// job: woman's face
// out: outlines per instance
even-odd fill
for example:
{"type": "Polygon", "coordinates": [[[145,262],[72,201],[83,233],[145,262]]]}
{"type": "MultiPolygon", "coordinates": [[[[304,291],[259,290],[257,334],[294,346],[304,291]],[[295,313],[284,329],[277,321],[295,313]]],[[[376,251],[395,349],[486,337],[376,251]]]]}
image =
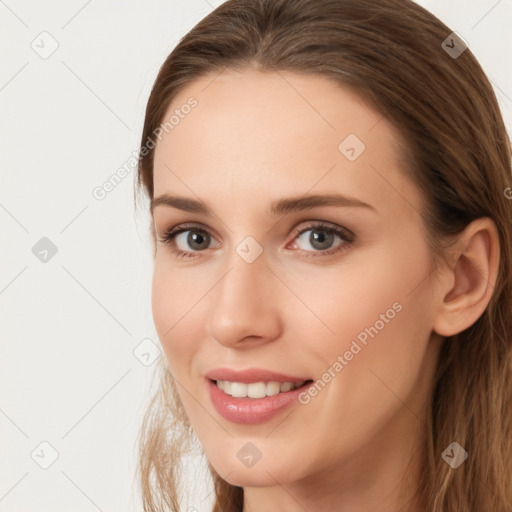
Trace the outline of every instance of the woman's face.
{"type": "Polygon", "coordinates": [[[440,296],[420,215],[421,194],[399,167],[398,137],[392,125],[353,94],[323,77],[283,73],[249,72],[226,71],[197,80],[175,97],[163,122],[175,115],[173,126],[157,144],[154,163],[154,225],[158,240],[155,258],[152,303],[155,325],[190,422],[215,470],[230,483],[246,487],[302,484],[355,479],[363,472],[369,478],[385,466],[391,471],[403,465],[419,442],[427,397],[440,345],[431,330],[440,296]],[[165,232],[181,225],[182,232],[166,243],[165,232]],[[284,382],[307,381],[302,388],[290,392],[284,382]],[[236,381],[240,384],[222,384],[223,391],[212,380],[236,381]],[[157,199],[165,195],[184,200],[157,199]],[[328,202],[323,196],[340,196],[328,202]]]}

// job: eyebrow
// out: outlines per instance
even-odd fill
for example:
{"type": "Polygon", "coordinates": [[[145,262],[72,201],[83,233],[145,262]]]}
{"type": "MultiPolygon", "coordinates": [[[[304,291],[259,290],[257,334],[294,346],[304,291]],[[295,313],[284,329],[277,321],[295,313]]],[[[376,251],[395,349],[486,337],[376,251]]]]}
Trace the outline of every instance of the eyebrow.
{"type": "MultiPolygon", "coordinates": [[[[377,210],[371,205],[353,197],[336,194],[324,194],[285,198],[280,199],[272,202],[270,211],[272,216],[283,215],[292,212],[305,210],[323,206],[350,207],[361,207],[377,212],[377,210]]],[[[204,202],[195,199],[178,196],[172,196],[167,194],[163,194],[151,200],[150,209],[152,215],[157,207],[164,206],[179,209],[187,212],[201,214],[207,216],[212,214],[211,210],[204,202]]]]}

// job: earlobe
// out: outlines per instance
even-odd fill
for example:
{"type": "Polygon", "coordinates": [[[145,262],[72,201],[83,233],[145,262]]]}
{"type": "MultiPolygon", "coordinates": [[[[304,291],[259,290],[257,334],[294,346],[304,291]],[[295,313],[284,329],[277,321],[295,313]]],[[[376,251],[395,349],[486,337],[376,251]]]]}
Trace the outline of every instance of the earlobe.
{"type": "Polygon", "coordinates": [[[444,273],[441,286],[445,285],[442,294],[442,300],[433,327],[435,332],[443,336],[451,336],[463,331],[475,323],[485,310],[491,298],[496,280],[499,262],[499,238],[497,229],[493,221],[487,217],[474,220],[458,237],[451,255],[452,267],[444,273]]]}

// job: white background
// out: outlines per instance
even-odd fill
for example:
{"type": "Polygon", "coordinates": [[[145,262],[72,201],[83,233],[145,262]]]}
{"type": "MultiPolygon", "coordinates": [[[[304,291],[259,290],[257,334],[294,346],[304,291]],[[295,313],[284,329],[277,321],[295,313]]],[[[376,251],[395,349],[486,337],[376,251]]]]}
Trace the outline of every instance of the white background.
{"type": "MultiPolygon", "coordinates": [[[[133,182],[135,169],[102,201],[93,198],[92,189],[103,184],[138,149],[145,105],[159,66],[181,37],[222,1],[202,0],[116,0],[28,1],[0,0],[0,89],[1,143],[0,224],[1,228],[0,273],[0,512],[123,511],[141,510],[134,479],[135,439],[150,394],[151,378],[155,365],[145,366],[132,353],[145,338],[159,343],[151,318],[151,251],[146,210],[134,210],[133,182]],[[45,60],[30,47],[42,31],[48,31],[59,44],[57,51],[45,60]],[[33,246],[43,237],[49,238],[59,251],[44,264],[32,252],[33,246]],[[48,442],[59,456],[47,470],[37,464],[51,461],[51,449],[41,442],[48,442]]],[[[466,40],[494,84],[510,134],[512,115],[511,30],[512,0],[474,0],[470,2],[427,0],[419,2],[433,12],[466,40]]],[[[211,502],[210,488],[194,490],[188,506],[207,511],[211,502]]],[[[141,353],[151,345],[142,345],[141,353]]]]}

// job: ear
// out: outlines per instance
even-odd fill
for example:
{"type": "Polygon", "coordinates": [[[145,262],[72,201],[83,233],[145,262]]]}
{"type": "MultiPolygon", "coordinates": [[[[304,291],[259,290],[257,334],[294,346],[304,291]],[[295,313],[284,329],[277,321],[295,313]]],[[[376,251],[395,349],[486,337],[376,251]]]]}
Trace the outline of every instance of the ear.
{"type": "Polygon", "coordinates": [[[491,298],[494,288],[498,271],[499,259],[499,236],[495,223],[488,217],[477,219],[469,224],[462,233],[458,235],[455,243],[450,251],[449,259],[450,263],[441,275],[442,301],[435,316],[433,328],[436,333],[445,336],[451,336],[461,332],[475,323],[485,310],[491,298]]]}

